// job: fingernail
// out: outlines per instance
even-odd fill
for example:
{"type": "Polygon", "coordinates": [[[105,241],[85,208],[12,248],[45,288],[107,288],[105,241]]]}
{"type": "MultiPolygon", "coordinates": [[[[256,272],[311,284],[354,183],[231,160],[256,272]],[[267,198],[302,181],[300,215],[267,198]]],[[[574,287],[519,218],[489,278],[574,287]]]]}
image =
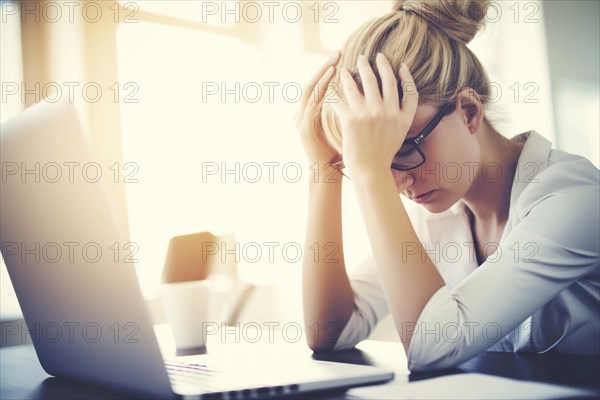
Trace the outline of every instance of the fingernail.
{"type": "Polygon", "coordinates": [[[364,56],[366,55],[360,54],[358,57],[358,61],[360,62],[364,62],[363,63],[367,61],[366,57],[364,56]]]}
{"type": "Polygon", "coordinates": [[[379,52],[378,54],[377,52],[377,58],[379,59],[383,59],[385,57],[383,53],[379,52]]]}
{"type": "Polygon", "coordinates": [[[405,63],[403,63],[402,62],[401,67],[403,70],[408,70],[408,69],[405,63]]]}

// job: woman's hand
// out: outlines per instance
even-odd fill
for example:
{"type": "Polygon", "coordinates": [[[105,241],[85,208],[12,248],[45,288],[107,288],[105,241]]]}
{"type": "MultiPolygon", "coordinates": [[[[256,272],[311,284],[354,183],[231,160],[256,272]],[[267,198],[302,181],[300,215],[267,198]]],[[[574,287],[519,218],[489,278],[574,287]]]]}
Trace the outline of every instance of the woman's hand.
{"type": "Polygon", "coordinates": [[[402,102],[400,104],[396,78],[386,57],[380,53],[376,60],[382,84],[383,97],[379,91],[376,77],[366,57],[361,55],[358,60],[358,68],[363,83],[364,97],[360,92],[350,73],[345,69],[341,69],[341,77],[347,104],[339,99],[333,103],[334,109],[340,120],[343,138],[343,158],[345,166],[354,178],[364,173],[368,174],[374,171],[390,171],[390,166],[396,153],[401,146],[412,123],[418,103],[418,95],[411,75],[404,63],[399,72],[403,94],[402,102]]]}
{"type": "Polygon", "coordinates": [[[339,51],[332,55],[303,88],[303,94],[300,103],[300,107],[293,117],[297,128],[300,134],[304,149],[311,164],[318,163],[322,167],[328,166],[330,161],[338,154],[335,150],[325,142],[321,125],[316,119],[318,108],[327,90],[328,85],[335,72],[335,67],[340,56],[339,51]]]}

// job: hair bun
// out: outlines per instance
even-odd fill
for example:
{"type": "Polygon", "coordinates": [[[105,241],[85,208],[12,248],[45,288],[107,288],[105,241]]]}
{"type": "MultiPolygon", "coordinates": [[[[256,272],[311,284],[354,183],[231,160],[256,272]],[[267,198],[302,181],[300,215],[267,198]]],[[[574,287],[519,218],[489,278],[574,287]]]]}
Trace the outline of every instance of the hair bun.
{"type": "Polygon", "coordinates": [[[424,0],[420,1],[416,0],[396,0],[394,4],[394,10],[415,14],[425,19],[429,25],[443,32],[451,38],[462,43],[467,44],[471,41],[480,29],[484,26],[486,14],[491,1],[489,0],[424,0]]]}

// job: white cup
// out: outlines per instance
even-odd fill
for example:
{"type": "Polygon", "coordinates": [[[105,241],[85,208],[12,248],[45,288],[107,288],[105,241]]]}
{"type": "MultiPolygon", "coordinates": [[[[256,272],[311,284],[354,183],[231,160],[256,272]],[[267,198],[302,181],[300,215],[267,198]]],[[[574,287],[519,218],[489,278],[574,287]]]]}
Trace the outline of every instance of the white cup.
{"type": "Polygon", "coordinates": [[[191,281],[172,283],[165,283],[161,284],[161,297],[163,308],[167,321],[171,325],[173,332],[177,349],[187,349],[205,346],[205,338],[203,332],[203,326],[208,320],[210,285],[209,280],[199,280],[195,281],[191,281]]]}

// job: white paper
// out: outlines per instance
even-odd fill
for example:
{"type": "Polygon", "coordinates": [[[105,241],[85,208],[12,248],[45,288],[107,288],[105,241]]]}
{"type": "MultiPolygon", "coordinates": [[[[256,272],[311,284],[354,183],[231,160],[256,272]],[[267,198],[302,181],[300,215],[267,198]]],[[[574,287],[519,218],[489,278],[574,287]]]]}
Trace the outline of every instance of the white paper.
{"type": "Polygon", "coordinates": [[[523,381],[476,373],[463,373],[412,382],[404,380],[395,380],[383,385],[368,386],[352,389],[347,392],[346,399],[375,399],[379,400],[394,399],[471,399],[545,399],[583,397],[591,397],[598,394],[591,391],[529,381],[523,381]]]}

